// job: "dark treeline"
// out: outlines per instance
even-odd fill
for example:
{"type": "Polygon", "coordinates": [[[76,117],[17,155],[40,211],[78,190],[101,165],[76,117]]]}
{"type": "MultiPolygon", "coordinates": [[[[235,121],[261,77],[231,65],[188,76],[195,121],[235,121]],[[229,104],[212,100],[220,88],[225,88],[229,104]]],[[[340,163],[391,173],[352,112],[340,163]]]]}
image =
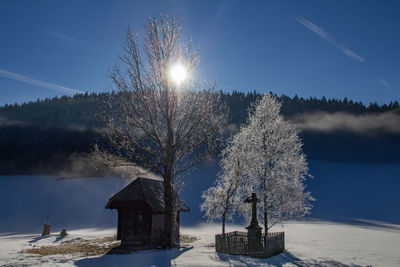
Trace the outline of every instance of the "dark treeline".
{"type": "MultiPolygon", "coordinates": [[[[99,105],[108,99],[108,93],[94,93],[78,94],[72,97],[65,96],[58,98],[46,99],[20,104],[7,105],[0,107],[0,126],[15,124],[26,124],[66,128],[72,129],[77,128],[83,129],[102,126],[95,116],[99,105]]],[[[381,113],[399,108],[399,104],[396,100],[388,104],[379,105],[376,103],[372,103],[367,106],[360,102],[355,102],[346,98],[342,99],[326,99],[325,97],[318,99],[314,97],[306,98],[299,97],[296,95],[292,98],[284,95],[276,97],[282,102],[282,113],[286,116],[305,112],[324,111],[329,113],[338,112],[346,112],[354,114],[375,113],[381,113]]],[[[230,109],[230,117],[233,123],[243,123],[247,115],[247,110],[251,103],[261,96],[259,93],[255,92],[246,93],[234,91],[231,93],[221,93],[223,99],[227,104],[230,109]]]]}
{"type": "Polygon", "coordinates": [[[0,125],[40,125],[46,127],[77,128],[81,127],[81,130],[101,126],[95,116],[99,105],[107,99],[108,95],[107,93],[94,94],[78,94],[72,97],[63,96],[60,98],[56,97],[51,99],[47,98],[43,100],[38,99],[36,102],[30,102],[21,104],[5,105],[0,108],[0,125]]]}
{"type": "MultiPolygon", "coordinates": [[[[367,106],[360,102],[355,102],[346,98],[342,99],[327,99],[323,97],[319,99],[315,97],[306,98],[298,97],[296,94],[293,98],[284,95],[280,96],[274,95],[282,102],[282,114],[286,116],[307,112],[323,111],[328,113],[341,112],[346,112],[354,114],[380,113],[397,109],[399,108],[399,101],[393,101],[388,104],[379,105],[376,103],[371,103],[367,106]]],[[[232,122],[237,123],[243,123],[246,119],[247,114],[246,111],[251,104],[262,95],[256,92],[245,93],[234,91],[232,93],[223,93],[222,95],[227,104],[230,108],[232,122]]]]}
{"type": "MultiPolygon", "coordinates": [[[[0,174],[9,174],[60,173],[61,171],[82,173],[83,169],[90,173],[95,173],[95,167],[91,170],[88,162],[81,164],[84,157],[90,153],[93,144],[103,142],[100,132],[103,126],[96,117],[97,109],[108,99],[109,93],[90,94],[86,93],[68,97],[55,98],[20,104],[6,105],[0,108],[0,174]]],[[[305,151],[311,159],[319,159],[353,161],[375,161],[373,151],[369,154],[364,151],[366,147],[376,147],[376,149],[386,146],[391,150],[386,154],[386,158],[382,158],[377,162],[385,162],[390,161],[391,155],[398,152],[398,138],[394,138],[397,148],[393,150],[393,137],[389,140],[362,139],[352,134],[334,134],[302,133],[305,144],[305,151]],[[346,149],[355,151],[354,153],[337,155],[346,149]],[[340,151],[332,153],[335,149],[340,151]],[[354,145],[349,147],[349,143],[354,145]]],[[[345,99],[325,99],[278,96],[282,103],[282,113],[287,116],[307,112],[323,111],[328,113],[343,112],[354,114],[382,113],[400,108],[397,101],[382,105],[372,103],[366,106],[360,102],[355,102],[345,99]]],[[[261,95],[255,92],[245,93],[235,91],[231,93],[220,93],[230,109],[231,123],[240,124],[245,122],[247,115],[247,109],[261,95]]]]}

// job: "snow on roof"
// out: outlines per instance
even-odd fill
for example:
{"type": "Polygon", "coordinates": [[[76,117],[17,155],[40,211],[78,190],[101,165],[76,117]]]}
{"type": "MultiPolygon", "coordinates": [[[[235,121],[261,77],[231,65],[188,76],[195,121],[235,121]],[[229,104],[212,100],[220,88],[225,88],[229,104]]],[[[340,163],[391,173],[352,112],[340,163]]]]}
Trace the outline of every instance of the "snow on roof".
{"type": "MultiPolygon", "coordinates": [[[[144,201],[148,203],[155,212],[164,212],[163,191],[163,181],[150,178],[139,177],[126,186],[120,191],[113,195],[109,200],[105,208],[108,209],[114,209],[120,207],[129,205],[128,202],[139,201],[144,201]]],[[[189,208],[181,199],[181,206],[180,211],[187,212],[191,211],[189,208]]]]}

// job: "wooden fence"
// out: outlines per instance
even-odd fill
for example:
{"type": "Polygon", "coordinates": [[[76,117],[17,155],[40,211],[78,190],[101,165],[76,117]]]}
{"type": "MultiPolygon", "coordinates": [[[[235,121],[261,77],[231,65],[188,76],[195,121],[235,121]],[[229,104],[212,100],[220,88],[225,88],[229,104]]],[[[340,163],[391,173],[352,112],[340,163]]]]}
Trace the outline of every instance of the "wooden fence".
{"type": "Polygon", "coordinates": [[[251,242],[256,242],[256,246],[260,249],[254,250],[249,250],[247,233],[245,232],[234,231],[229,233],[223,234],[216,234],[215,239],[216,252],[218,252],[236,255],[244,255],[256,257],[267,258],[283,252],[285,248],[284,236],[284,232],[268,233],[267,237],[266,246],[264,246],[264,241],[265,237],[264,235],[258,240],[254,240],[251,242]]]}

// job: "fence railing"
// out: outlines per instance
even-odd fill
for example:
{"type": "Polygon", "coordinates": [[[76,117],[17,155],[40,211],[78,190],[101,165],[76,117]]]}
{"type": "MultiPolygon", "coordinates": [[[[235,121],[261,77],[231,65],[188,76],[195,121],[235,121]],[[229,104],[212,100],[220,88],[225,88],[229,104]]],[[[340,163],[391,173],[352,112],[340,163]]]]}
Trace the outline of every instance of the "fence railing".
{"type": "Polygon", "coordinates": [[[285,247],[284,236],[284,232],[268,233],[265,247],[265,235],[261,236],[261,238],[257,240],[250,240],[252,245],[249,249],[249,240],[246,232],[235,231],[230,233],[222,234],[216,234],[215,239],[216,252],[238,255],[245,255],[257,257],[262,257],[266,258],[280,253],[284,251],[285,247]]]}

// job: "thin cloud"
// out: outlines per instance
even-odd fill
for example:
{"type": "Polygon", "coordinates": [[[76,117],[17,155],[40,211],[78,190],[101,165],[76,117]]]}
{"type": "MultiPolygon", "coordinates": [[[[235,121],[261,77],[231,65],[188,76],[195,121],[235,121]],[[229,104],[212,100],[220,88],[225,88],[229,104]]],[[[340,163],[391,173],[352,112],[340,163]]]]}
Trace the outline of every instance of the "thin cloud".
{"type": "Polygon", "coordinates": [[[354,60],[362,63],[366,61],[364,58],[359,55],[342,44],[336,41],[334,37],[330,34],[318,26],[309,21],[303,17],[294,17],[295,20],[322,38],[326,40],[336,47],[349,57],[354,60]]]}
{"type": "Polygon", "coordinates": [[[378,81],[383,85],[388,88],[391,88],[391,86],[387,81],[382,78],[379,78],[378,76],[378,81]]]}
{"type": "Polygon", "coordinates": [[[30,84],[60,92],[71,94],[81,93],[85,93],[84,92],[79,90],[55,84],[42,81],[38,80],[25,76],[15,73],[0,69],[0,76],[19,81],[30,84]]]}
{"type": "Polygon", "coordinates": [[[70,42],[74,43],[88,46],[92,46],[92,45],[86,42],[81,40],[64,34],[57,32],[49,30],[45,30],[45,34],[46,33],[54,37],[70,42]]]}
{"type": "Polygon", "coordinates": [[[27,122],[22,121],[18,120],[11,120],[5,117],[1,116],[0,117],[0,127],[15,126],[25,126],[30,124],[27,122]]]}
{"type": "Polygon", "coordinates": [[[290,120],[292,122],[302,129],[310,131],[323,132],[347,131],[359,134],[373,135],[383,133],[400,134],[400,115],[397,111],[388,112],[377,114],[372,114],[356,115],[344,112],[328,113],[324,112],[304,113],[296,115],[291,117],[290,120]]]}

